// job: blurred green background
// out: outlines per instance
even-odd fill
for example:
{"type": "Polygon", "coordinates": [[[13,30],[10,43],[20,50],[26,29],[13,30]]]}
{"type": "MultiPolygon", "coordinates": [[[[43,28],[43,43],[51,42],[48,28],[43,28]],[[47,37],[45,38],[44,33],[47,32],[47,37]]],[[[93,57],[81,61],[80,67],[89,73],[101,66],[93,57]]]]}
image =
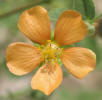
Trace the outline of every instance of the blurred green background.
{"type": "MultiPolygon", "coordinates": [[[[96,54],[97,56],[97,64],[95,70],[87,75],[83,80],[79,80],[75,78],[71,75],[64,69],[64,78],[62,83],[59,88],[54,91],[50,96],[46,96],[42,93],[38,91],[32,90],[30,86],[30,82],[34,72],[33,72],[30,74],[20,77],[16,76],[9,72],[9,71],[6,66],[5,55],[6,49],[9,44],[13,42],[27,42],[31,43],[19,30],[17,26],[17,22],[19,18],[19,17],[24,10],[32,7],[36,5],[41,5],[50,11],[51,10],[55,8],[58,8],[62,10],[62,8],[69,8],[70,10],[70,1],[73,1],[71,0],[0,0],[0,100],[102,100],[102,60],[101,62],[102,56],[102,20],[100,20],[98,21],[99,25],[96,29],[95,34],[94,36],[88,35],[84,40],[79,43],[75,44],[75,46],[80,46],[92,49],[96,54]]],[[[94,0],[95,5],[96,9],[96,15],[102,13],[102,0],[94,0]]],[[[57,13],[53,16],[53,15],[51,11],[49,14],[52,19],[51,23],[52,23],[52,26],[54,26],[53,23],[55,23],[54,18],[58,16],[57,13]]],[[[79,6],[81,5],[79,4],[78,4],[79,6]]]]}

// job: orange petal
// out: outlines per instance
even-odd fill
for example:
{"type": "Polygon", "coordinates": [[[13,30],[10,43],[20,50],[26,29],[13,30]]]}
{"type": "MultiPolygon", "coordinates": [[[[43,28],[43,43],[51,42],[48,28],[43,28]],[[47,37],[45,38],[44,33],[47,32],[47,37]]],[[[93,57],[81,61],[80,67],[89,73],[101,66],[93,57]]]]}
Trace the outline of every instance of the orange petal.
{"type": "Polygon", "coordinates": [[[23,75],[28,73],[35,69],[35,67],[39,65],[41,62],[40,56],[40,52],[37,48],[32,45],[24,43],[16,42],[18,43],[14,43],[8,46],[6,54],[7,65],[10,71],[15,74],[18,75],[23,75]]]}
{"type": "Polygon", "coordinates": [[[63,63],[70,73],[76,77],[80,79],[84,78],[88,73],[89,72],[93,70],[95,66],[96,62],[96,57],[95,53],[88,49],[79,47],[72,47],[74,48],[69,48],[64,50],[63,53],[62,59],[61,57],[63,63]]]}
{"type": "Polygon", "coordinates": [[[62,71],[60,67],[57,63],[53,64],[49,63],[44,64],[41,68],[40,68],[32,79],[31,84],[32,88],[35,89],[39,90],[43,92],[47,95],[48,95],[52,92],[61,84],[62,78],[62,71]]]}
{"type": "Polygon", "coordinates": [[[72,10],[73,11],[68,10],[66,12],[65,10],[63,14],[62,12],[62,14],[59,18],[56,24],[55,34],[55,38],[54,36],[56,42],[57,42],[61,45],[68,45],[74,43],[75,43],[81,40],[85,37],[88,32],[87,26],[85,24],[82,20],[82,18],[80,14],[80,13],[77,12],[72,10]]]}
{"type": "Polygon", "coordinates": [[[23,13],[20,17],[18,24],[18,26],[22,33],[28,37],[28,38],[34,42],[36,42],[40,44],[43,44],[45,41],[50,39],[50,33],[51,35],[50,26],[50,22],[47,10],[41,7],[42,6],[37,6],[35,7],[34,7],[24,12],[23,13]]]}

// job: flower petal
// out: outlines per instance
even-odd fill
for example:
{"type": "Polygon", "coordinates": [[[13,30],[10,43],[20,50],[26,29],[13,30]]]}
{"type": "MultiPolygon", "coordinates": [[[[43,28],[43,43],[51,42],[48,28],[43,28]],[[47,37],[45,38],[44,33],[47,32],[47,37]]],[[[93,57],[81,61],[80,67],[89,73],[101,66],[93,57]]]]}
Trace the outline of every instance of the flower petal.
{"type": "Polygon", "coordinates": [[[24,12],[23,13],[20,17],[18,24],[18,26],[22,33],[28,37],[28,38],[34,42],[36,42],[40,44],[43,44],[45,41],[50,39],[50,33],[51,35],[50,26],[50,22],[47,10],[41,7],[42,6],[37,6],[35,7],[34,7],[24,12]]]}
{"type": "Polygon", "coordinates": [[[40,51],[35,47],[32,45],[24,43],[18,42],[16,43],[14,43],[8,46],[6,54],[7,65],[10,71],[15,74],[18,75],[23,75],[28,73],[35,69],[35,67],[41,63],[40,55],[40,51]]]}
{"type": "Polygon", "coordinates": [[[88,73],[89,72],[93,70],[95,66],[96,62],[96,57],[95,53],[88,49],[79,47],[72,47],[74,48],[69,48],[64,50],[62,58],[61,58],[63,63],[70,73],[76,77],[80,79],[84,78],[88,73]]]}
{"type": "Polygon", "coordinates": [[[63,14],[62,12],[62,14],[59,18],[56,24],[55,33],[55,37],[54,37],[56,42],[57,42],[61,45],[68,45],[74,43],[75,43],[81,40],[85,37],[88,32],[87,26],[86,26],[82,20],[82,18],[80,14],[80,13],[77,12],[73,10],[72,11],[68,10],[66,12],[65,10],[63,14]]]}
{"type": "Polygon", "coordinates": [[[60,67],[57,63],[53,64],[49,63],[44,64],[41,68],[40,68],[32,79],[31,84],[32,88],[35,89],[39,90],[43,92],[47,95],[48,95],[53,91],[61,84],[62,78],[62,71],[60,67]]]}

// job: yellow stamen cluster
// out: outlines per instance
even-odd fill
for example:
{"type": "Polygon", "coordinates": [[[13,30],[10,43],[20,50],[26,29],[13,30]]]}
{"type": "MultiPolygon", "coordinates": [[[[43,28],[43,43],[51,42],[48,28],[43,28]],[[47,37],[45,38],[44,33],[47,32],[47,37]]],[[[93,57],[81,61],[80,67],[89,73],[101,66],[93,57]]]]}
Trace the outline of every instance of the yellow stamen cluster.
{"type": "Polygon", "coordinates": [[[46,62],[51,61],[49,62],[53,62],[57,61],[57,57],[58,58],[61,56],[62,52],[62,48],[59,47],[57,43],[53,42],[50,40],[49,39],[45,45],[41,45],[41,47],[40,47],[42,51],[41,53],[41,57],[45,59],[46,62]]]}

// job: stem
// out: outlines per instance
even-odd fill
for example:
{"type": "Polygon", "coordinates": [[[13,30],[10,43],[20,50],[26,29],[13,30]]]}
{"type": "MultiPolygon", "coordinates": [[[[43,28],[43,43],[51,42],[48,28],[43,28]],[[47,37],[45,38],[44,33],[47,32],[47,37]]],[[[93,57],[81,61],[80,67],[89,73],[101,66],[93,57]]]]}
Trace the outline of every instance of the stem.
{"type": "Polygon", "coordinates": [[[5,13],[0,15],[0,18],[4,18],[17,13],[30,7],[36,5],[38,5],[44,2],[43,0],[37,0],[39,1],[34,1],[28,4],[21,7],[17,8],[5,13]]]}
{"type": "Polygon", "coordinates": [[[97,16],[91,21],[94,22],[101,17],[102,17],[102,14],[101,14],[97,16]]]}

